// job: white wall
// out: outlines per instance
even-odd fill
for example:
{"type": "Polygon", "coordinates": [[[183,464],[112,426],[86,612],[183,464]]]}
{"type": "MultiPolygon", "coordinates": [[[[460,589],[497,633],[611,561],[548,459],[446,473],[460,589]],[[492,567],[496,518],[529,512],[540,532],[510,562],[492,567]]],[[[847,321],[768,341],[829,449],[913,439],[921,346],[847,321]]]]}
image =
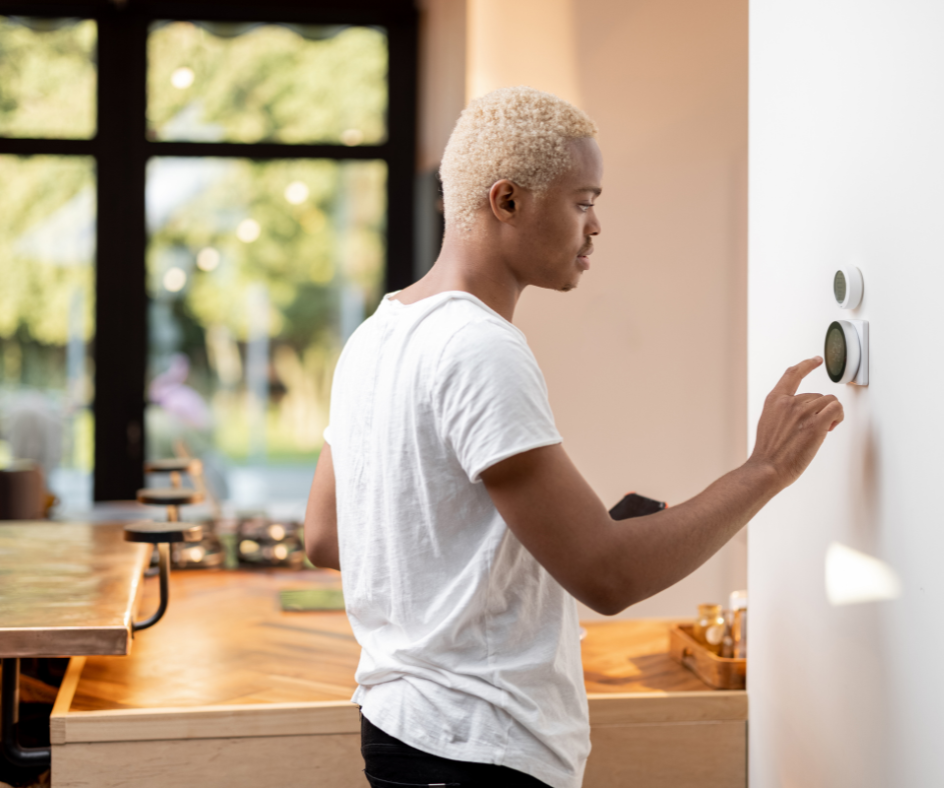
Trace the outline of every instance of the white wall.
{"type": "Polygon", "coordinates": [[[750,785],[755,788],[923,788],[944,785],[944,689],[942,612],[944,608],[944,510],[941,493],[944,470],[944,368],[938,342],[944,267],[944,3],[920,0],[751,0],[749,387],[750,424],[755,424],[765,394],[788,363],[821,352],[826,326],[843,314],[831,298],[831,274],[836,264],[856,259],[865,276],[865,299],[854,316],[871,321],[871,385],[862,389],[834,385],[819,370],[804,388],[837,393],[847,415],[802,479],[768,506],[750,526],[749,581],[751,598],[750,711],[750,785]],[[831,541],[843,544],[885,561],[902,579],[901,599],[831,607],[824,591],[824,556],[831,541]]]}

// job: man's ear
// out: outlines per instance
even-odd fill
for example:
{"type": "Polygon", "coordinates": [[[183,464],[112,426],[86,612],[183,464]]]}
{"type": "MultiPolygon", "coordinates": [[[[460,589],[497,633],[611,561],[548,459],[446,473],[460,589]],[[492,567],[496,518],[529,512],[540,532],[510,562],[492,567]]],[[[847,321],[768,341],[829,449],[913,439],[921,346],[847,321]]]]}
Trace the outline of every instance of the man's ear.
{"type": "Polygon", "coordinates": [[[494,183],[489,192],[489,202],[492,213],[499,221],[506,223],[514,220],[520,212],[521,187],[509,180],[503,179],[494,183]]]}

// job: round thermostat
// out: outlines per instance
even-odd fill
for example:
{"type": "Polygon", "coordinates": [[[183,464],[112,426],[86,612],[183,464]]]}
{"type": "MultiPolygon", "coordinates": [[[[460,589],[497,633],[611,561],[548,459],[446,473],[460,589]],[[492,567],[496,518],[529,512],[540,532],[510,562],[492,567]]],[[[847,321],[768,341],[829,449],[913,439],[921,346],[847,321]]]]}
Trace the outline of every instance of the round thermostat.
{"type": "Polygon", "coordinates": [[[833,279],[833,290],[835,298],[840,307],[846,309],[855,309],[860,304],[864,289],[863,278],[860,270],[854,266],[846,266],[835,271],[833,279]]]}
{"type": "Polygon", "coordinates": [[[827,331],[825,342],[824,356],[826,371],[832,381],[836,383],[848,383],[853,381],[859,369],[861,354],[860,340],[854,325],[848,321],[842,320],[832,322],[827,331]]]}

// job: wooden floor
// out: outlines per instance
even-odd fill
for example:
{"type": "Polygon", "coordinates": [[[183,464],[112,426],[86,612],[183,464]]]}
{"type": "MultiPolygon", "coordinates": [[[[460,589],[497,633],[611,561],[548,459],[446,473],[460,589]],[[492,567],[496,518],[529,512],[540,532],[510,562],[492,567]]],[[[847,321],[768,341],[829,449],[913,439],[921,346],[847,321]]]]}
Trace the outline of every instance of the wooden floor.
{"type": "MultiPolygon", "coordinates": [[[[170,605],[164,618],[155,628],[137,633],[130,657],[88,657],[69,711],[349,700],[355,688],[354,675],[360,651],[344,612],[282,612],[277,590],[315,585],[340,586],[339,575],[329,570],[300,572],[276,571],[182,571],[172,572],[170,605]]],[[[583,643],[586,686],[589,693],[611,693],[707,690],[706,685],[669,658],[666,622],[616,621],[586,623],[588,634],[583,643]]],[[[147,580],[139,616],[148,615],[157,602],[157,581],[147,580]]]]}

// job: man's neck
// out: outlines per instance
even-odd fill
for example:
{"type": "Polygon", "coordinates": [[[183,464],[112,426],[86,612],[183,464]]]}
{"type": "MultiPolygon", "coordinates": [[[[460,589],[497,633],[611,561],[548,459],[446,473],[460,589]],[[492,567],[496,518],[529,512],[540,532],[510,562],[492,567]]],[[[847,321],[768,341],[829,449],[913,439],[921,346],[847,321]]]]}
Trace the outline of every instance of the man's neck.
{"type": "Polygon", "coordinates": [[[398,294],[395,299],[407,304],[444,292],[461,291],[472,294],[511,323],[517,302],[524,288],[487,238],[471,237],[447,231],[441,252],[435,264],[424,277],[398,294]]]}

